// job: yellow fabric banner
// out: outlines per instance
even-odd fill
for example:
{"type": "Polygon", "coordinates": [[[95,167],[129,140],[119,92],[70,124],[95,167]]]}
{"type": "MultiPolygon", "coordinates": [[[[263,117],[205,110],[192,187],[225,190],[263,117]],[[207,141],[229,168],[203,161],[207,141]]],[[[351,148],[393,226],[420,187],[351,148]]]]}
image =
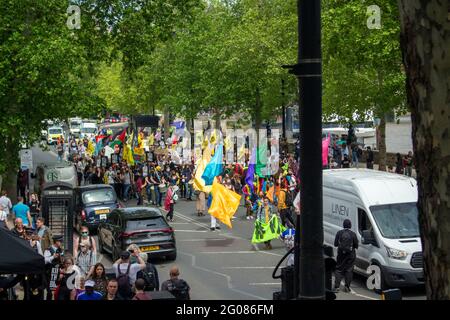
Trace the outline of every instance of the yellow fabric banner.
{"type": "Polygon", "coordinates": [[[194,177],[194,183],[193,185],[195,190],[204,192],[208,193],[211,192],[211,186],[205,186],[205,181],[201,178],[205,169],[207,164],[210,162],[211,156],[211,152],[208,146],[206,149],[204,150],[202,158],[199,161],[194,177]]]}
{"type": "Polygon", "coordinates": [[[208,212],[210,214],[220,221],[225,224],[232,229],[231,218],[236,212],[240,204],[241,196],[235,192],[226,188],[225,186],[221,184],[215,179],[212,186],[212,202],[208,212]]]}

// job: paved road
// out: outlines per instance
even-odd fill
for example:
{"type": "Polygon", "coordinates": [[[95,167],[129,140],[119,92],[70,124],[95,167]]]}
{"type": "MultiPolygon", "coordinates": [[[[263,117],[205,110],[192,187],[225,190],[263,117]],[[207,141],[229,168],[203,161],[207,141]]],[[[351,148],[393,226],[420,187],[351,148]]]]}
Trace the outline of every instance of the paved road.
{"type": "MultiPolygon", "coordinates": [[[[170,267],[174,263],[180,267],[181,277],[187,280],[192,289],[192,299],[228,300],[233,299],[241,300],[256,299],[272,299],[273,292],[281,290],[280,280],[276,280],[271,277],[274,267],[287,251],[280,240],[273,240],[273,249],[268,251],[257,245],[252,245],[251,240],[253,229],[253,222],[245,219],[245,209],[241,206],[237,213],[231,229],[223,225],[221,231],[210,231],[210,216],[197,217],[195,209],[195,202],[180,200],[175,207],[174,222],[171,223],[175,230],[177,242],[178,256],[176,262],[167,262],[163,259],[153,261],[157,267],[161,282],[167,279],[170,267]]],[[[365,279],[356,275],[352,287],[353,293],[339,293],[337,298],[341,300],[358,299],[379,299],[379,296],[365,287],[365,279]]],[[[52,151],[43,152],[36,146],[33,150],[33,159],[35,163],[56,160],[56,154],[52,151]]],[[[424,289],[413,289],[403,290],[404,297],[408,299],[424,299],[424,289]]],[[[109,255],[99,255],[99,259],[107,268],[111,268],[111,259],[109,255]]],[[[129,207],[136,204],[135,200],[125,204],[129,207]]]]}

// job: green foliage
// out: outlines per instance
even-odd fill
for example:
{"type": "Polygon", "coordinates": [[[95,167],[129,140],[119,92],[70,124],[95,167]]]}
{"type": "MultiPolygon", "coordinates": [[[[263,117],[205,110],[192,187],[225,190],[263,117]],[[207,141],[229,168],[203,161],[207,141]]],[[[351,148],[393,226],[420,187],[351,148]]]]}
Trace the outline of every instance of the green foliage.
{"type": "Polygon", "coordinates": [[[398,8],[395,2],[387,0],[377,1],[376,3],[381,9],[381,29],[368,29],[367,24],[367,6],[374,4],[369,1],[351,1],[332,0],[324,2],[322,17],[323,30],[324,92],[324,116],[338,115],[347,119],[352,119],[354,115],[362,117],[367,114],[372,114],[379,117],[394,111],[401,112],[405,110],[404,74],[401,64],[401,56],[399,40],[400,26],[398,16],[398,8]]]}

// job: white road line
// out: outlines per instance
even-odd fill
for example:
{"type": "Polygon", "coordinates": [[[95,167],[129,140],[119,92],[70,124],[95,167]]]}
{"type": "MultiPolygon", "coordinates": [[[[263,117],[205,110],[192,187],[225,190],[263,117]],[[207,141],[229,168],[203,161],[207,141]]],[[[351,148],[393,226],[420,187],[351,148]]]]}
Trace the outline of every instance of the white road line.
{"type": "Polygon", "coordinates": [[[222,267],[222,269],[273,269],[276,267],[222,267]]]}
{"type": "Polygon", "coordinates": [[[228,240],[225,238],[220,239],[212,238],[204,238],[202,239],[189,239],[177,240],[177,242],[189,242],[206,241],[219,241],[228,240]]]}
{"type": "MultiPolygon", "coordinates": [[[[182,214],[176,211],[173,211],[181,218],[187,221],[189,221],[193,223],[198,226],[205,228],[209,230],[210,228],[204,224],[198,222],[193,219],[182,214]]],[[[265,254],[277,256],[281,257],[284,255],[275,253],[272,252],[262,251],[258,248],[256,244],[252,244],[252,245],[256,252],[259,252],[265,254]]],[[[221,237],[222,236],[234,239],[249,241],[249,239],[247,239],[237,236],[226,233],[221,233],[221,237]]]]}
{"type": "Polygon", "coordinates": [[[211,251],[203,251],[198,253],[209,254],[229,254],[240,253],[238,254],[245,253],[247,254],[252,253],[258,253],[255,251],[221,251],[223,252],[217,251],[219,252],[211,251]]]}
{"type": "Polygon", "coordinates": [[[276,285],[280,285],[281,282],[276,282],[278,283],[249,283],[249,285],[258,286],[271,285],[269,286],[276,285]]]}
{"type": "Polygon", "coordinates": [[[356,291],[354,291],[354,290],[350,288],[351,290],[351,292],[350,293],[356,296],[372,300],[382,300],[380,299],[375,298],[360,294],[356,293],[356,291]]]}
{"type": "Polygon", "coordinates": [[[227,281],[227,285],[229,289],[235,292],[249,296],[255,299],[264,300],[268,300],[268,299],[258,296],[252,294],[241,290],[237,289],[234,288],[231,282],[231,277],[228,275],[202,267],[196,265],[196,261],[195,256],[184,252],[178,252],[180,253],[191,257],[192,263],[192,267],[200,270],[204,271],[221,276],[225,277],[227,281]]]}
{"type": "Polygon", "coordinates": [[[169,224],[174,225],[179,225],[183,224],[184,225],[189,224],[191,223],[185,222],[172,222],[169,224]]]}
{"type": "Polygon", "coordinates": [[[177,232],[194,232],[201,233],[205,233],[208,231],[204,230],[182,230],[174,229],[176,233],[177,232]]]}

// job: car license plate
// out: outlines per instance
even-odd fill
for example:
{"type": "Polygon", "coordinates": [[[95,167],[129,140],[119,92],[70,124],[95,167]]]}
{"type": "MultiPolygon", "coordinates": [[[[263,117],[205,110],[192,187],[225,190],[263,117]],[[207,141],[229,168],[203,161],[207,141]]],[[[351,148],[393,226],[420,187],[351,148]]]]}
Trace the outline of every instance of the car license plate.
{"type": "Polygon", "coordinates": [[[101,214],[100,216],[100,220],[106,220],[107,219],[107,215],[105,214],[101,214]]]}
{"type": "Polygon", "coordinates": [[[109,213],[110,210],[108,209],[103,209],[101,210],[95,210],[95,214],[100,215],[98,214],[103,214],[101,215],[109,213]]]}
{"type": "Polygon", "coordinates": [[[161,248],[158,246],[142,246],[144,247],[140,247],[140,249],[142,252],[146,252],[151,251],[158,250],[161,248]]]}

